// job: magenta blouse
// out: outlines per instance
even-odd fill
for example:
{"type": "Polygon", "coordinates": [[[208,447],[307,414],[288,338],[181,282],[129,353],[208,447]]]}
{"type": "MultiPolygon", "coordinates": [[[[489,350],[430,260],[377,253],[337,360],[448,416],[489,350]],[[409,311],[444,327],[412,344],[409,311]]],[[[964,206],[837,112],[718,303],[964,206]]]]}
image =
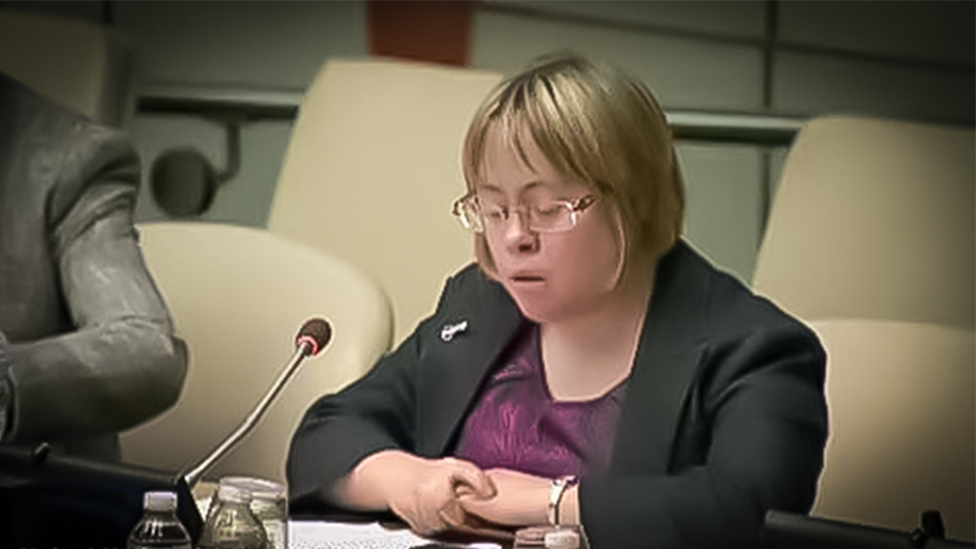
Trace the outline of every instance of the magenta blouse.
{"type": "Polygon", "coordinates": [[[491,376],[463,427],[455,454],[459,458],[469,460],[483,469],[507,468],[535,475],[553,478],[570,474],[582,476],[603,473],[608,469],[622,403],[626,390],[626,380],[600,397],[589,401],[555,401],[549,391],[542,362],[538,326],[529,330],[514,347],[509,357],[491,376]]]}

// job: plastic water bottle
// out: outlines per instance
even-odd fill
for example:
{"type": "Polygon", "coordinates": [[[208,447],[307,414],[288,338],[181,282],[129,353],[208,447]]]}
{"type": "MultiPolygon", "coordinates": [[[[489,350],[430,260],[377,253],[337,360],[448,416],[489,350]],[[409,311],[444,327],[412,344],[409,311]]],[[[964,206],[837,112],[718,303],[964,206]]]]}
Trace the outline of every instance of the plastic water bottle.
{"type": "Polygon", "coordinates": [[[127,549],[192,549],[192,542],[189,534],[176,515],[177,503],[177,496],[174,492],[164,491],[151,491],[144,494],[143,503],[144,512],[143,516],[130,533],[127,545],[127,549]]]}
{"type": "Polygon", "coordinates": [[[269,549],[268,537],[262,525],[255,516],[250,507],[252,496],[250,491],[235,486],[222,484],[218,487],[216,506],[209,514],[199,544],[199,549],[269,549]]]}

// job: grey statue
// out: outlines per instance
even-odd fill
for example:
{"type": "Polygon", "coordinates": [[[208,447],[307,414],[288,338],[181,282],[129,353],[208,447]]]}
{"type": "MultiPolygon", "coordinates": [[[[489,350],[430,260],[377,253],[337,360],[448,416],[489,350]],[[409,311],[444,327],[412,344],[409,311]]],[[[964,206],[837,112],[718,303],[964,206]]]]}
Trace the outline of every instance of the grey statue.
{"type": "Polygon", "coordinates": [[[118,433],[162,413],[177,401],[185,379],[187,360],[186,344],[175,336],[169,313],[145,265],[132,219],[139,182],[139,157],[122,132],[97,125],[52,103],[0,72],[0,444],[49,442],[57,451],[98,459],[119,460],[120,454],[118,433]]]}

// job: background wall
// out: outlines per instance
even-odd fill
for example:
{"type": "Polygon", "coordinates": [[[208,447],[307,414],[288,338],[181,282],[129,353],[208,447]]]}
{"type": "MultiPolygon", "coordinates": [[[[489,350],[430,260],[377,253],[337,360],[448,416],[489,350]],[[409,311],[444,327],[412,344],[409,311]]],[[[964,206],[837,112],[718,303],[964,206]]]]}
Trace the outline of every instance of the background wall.
{"type": "MultiPolygon", "coordinates": [[[[805,117],[831,113],[853,113],[973,125],[976,96],[974,69],[976,3],[965,1],[922,2],[908,1],[552,1],[489,0],[470,4],[469,65],[509,73],[539,54],[565,48],[614,61],[647,82],[658,94],[666,110],[749,113],[805,117]]],[[[112,25],[130,39],[135,54],[137,95],[177,93],[188,96],[228,96],[294,106],[324,60],[330,57],[359,58],[369,55],[369,3],[360,1],[328,2],[116,2],[88,0],[76,2],[0,1],[0,8],[40,11],[112,25]]],[[[742,144],[684,141],[678,144],[688,189],[687,238],[720,265],[747,282],[751,279],[767,206],[786,148],[742,144]]],[[[263,227],[292,125],[281,117],[249,121],[242,128],[241,171],[221,188],[211,208],[200,219],[263,227]]],[[[220,167],[226,156],[223,127],[192,116],[137,111],[129,127],[148,171],[154,159],[169,147],[194,146],[220,167]]],[[[164,218],[145,185],[136,214],[139,221],[164,218]]]]}

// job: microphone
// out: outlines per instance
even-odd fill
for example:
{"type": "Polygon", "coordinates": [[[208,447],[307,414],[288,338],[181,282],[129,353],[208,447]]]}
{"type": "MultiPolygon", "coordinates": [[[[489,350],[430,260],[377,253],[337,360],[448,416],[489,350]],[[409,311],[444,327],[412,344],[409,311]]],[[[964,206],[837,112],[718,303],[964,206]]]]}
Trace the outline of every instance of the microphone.
{"type": "Polygon", "coordinates": [[[292,376],[305,358],[316,355],[324,349],[331,339],[332,329],[328,322],[320,318],[311,318],[303,324],[295,340],[296,350],[273,384],[254,409],[235,430],[194,467],[182,476],[188,486],[192,489],[200,479],[211,467],[228,453],[253,429],[266,412],[285,384],[292,376]]]}

